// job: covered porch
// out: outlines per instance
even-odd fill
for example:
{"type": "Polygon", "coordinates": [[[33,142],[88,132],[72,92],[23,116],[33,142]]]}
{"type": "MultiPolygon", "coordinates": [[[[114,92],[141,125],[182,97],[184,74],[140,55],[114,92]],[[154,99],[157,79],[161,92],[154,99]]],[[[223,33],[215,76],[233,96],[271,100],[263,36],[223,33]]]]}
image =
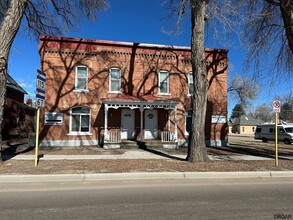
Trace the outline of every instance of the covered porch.
{"type": "Polygon", "coordinates": [[[155,141],[161,141],[163,148],[176,148],[178,143],[177,120],[177,110],[176,106],[178,102],[173,100],[147,100],[131,99],[133,100],[125,99],[106,99],[101,101],[104,105],[104,140],[103,147],[107,149],[114,148],[120,148],[124,141],[127,140],[136,141],[139,146],[145,145],[146,142],[155,141]],[[114,124],[117,126],[110,126],[114,124]]]}

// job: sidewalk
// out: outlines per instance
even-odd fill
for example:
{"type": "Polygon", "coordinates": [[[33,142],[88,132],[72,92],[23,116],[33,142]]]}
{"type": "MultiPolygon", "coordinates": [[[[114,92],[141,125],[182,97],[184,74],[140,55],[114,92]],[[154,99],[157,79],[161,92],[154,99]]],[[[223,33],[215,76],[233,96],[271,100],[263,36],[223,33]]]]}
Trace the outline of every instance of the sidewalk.
{"type": "Polygon", "coordinates": [[[33,148],[28,150],[26,145],[19,151],[6,152],[2,157],[3,161],[2,174],[0,174],[0,183],[42,182],[53,181],[84,181],[147,180],[181,179],[222,178],[267,178],[278,177],[293,178],[293,157],[292,153],[284,153],[280,157],[282,168],[279,169],[274,167],[274,155],[262,151],[258,148],[254,152],[238,151],[240,152],[225,151],[218,155],[211,147],[209,158],[215,163],[205,164],[191,164],[184,161],[186,157],[186,152],[177,152],[160,149],[128,149],[112,150],[96,149],[92,150],[88,148],[72,151],[66,154],[64,151],[40,151],[39,156],[39,165],[34,167],[34,163],[35,157],[33,148]],[[120,167],[125,165],[125,169],[112,170],[111,167],[120,167]],[[84,166],[96,166],[91,169],[84,168],[84,166]],[[14,170],[16,165],[20,169],[14,170]],[[268,164],[261,167],[260,164],[268,164]],[[243,170],[237,168],[243,166],[243,170]],[[232,166],[237,167],[234,171],[232,166]],[[55,171],[60,168],[60,172],[55,171]],[[159,162],[151,162],[155,160],[159,162]],[[5,173],[3,169],[6,169],[5,173]],[[113,162],[107,161],[112,160],[113,162]]]}
{"type": "MultiPolygon", "coordinates": [[[[144,150],[136,149],[138,150],[134,150],[126,151],[121,154],[103,155],[39,155],[39,160],[105,160],[114,159],[112,160],[123,159],[133,160],[142,159],[182,159],[182,160],[186,158],[186,155],[174,154],[168,154],[162,151],[151,152],[144,150]]],[[[274,158],[262,156],[244,155],[209,155],[210,160],[240,161],[245,160],[274,160],[274,158]]],[[[17,155],[2,155],[3,160],[11,159],[14,160],[35,160],[35,155],[30,155],[21,154],[17,155]]],[[[279,157],[279,159],[293,160],[293,156],[289,156],[285,157],[279,157]]]]}

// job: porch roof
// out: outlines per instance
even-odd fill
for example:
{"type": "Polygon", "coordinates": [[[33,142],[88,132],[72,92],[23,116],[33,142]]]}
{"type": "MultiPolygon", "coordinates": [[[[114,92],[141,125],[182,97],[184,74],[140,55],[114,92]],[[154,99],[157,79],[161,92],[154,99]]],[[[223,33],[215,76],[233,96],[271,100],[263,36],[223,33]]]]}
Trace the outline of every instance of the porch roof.
{"type": "Polygon", "coordinates": [[[129,108],[141,108],[139,107],[148,108],[159,108],[172,109],[177,105],[179,100],[177,99],[169,99],[165,97],[161,97],[152,95],[134,96],[129,95],[125,94],[119,94],[113,97],[109,97],[104,99],[102,99],[102,103],[106,105],[110,108],[128,107],[129,108]]]}

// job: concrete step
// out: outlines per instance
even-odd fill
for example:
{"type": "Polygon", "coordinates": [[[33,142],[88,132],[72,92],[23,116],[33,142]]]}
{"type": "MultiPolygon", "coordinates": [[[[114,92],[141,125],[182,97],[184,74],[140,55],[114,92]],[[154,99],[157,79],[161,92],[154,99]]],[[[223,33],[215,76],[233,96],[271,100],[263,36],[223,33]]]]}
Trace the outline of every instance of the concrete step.
{"type": "Polygon", "coordinates": [[[165,148],[172,148],[172,149],[176,148],[176,142],[161,142],[161,140],[147,140],[141,143],[137,141],[131,140],[122,140],[120,144],[120,148],[125,149],[130,149],[147,148],[152,148],[156,149],[165,148]]]}
{"type": "Polygon", "coordinates": [[[120,144],[121,148],[126,149],[138,149],[139,147],[138,143],[136,142],[138,141],[130,140],[122,140],[120,144]]]}
{"type": "Polygon", "coordinates": [[[143,142],[146,144],[144,145],[153,147],[158,146],[158,147],[162,146],[162,142],[159,140],[147,140],[143,142]]]}

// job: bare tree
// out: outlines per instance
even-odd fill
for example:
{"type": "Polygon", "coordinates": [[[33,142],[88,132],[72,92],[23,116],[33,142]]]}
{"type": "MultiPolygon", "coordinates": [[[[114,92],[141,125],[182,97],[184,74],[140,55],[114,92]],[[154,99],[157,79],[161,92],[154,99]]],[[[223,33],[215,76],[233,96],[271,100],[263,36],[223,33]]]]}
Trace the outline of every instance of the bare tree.
{"type": "Polygon", "coordinates": [[[275,97],[276,100],[280,100],[281,102],[281,106],[280,119],[286,122],[293,122],[293,95],[292,91],[289,91],[288,93],[281,95],[275,97]]]}
{"type": "MultiPolygon", "coordinates": [[[[223,33],[235,33],[241,40],[245,39],[244,45],[249,51],[247,62],[247,66],[250,67],[254,61],[256,71],[260,71],[258,67],[265,65],[267,67],[266,72],[266,78],[270,71],[274,74],[275,70],[279,75],[282,70],[291,70],[293,66],[293,6],[293,0],[240,0],[236,1],[228,0],[168,0],[171,12],[169,17],[177,16],[177,21],[172,33],[180,33],[182,18],[186,13],[187,9],[190,5],[191,11],[192,33],[191,45],[192,49],[193,73],[194,85],[200,84],[197,88],[194,88],[193,105],[193,118],[192,133],[193,137],[188,155],[188,161],[204,161],[205,149],[203,145],[204,129],[202,122],[206,108],[206,103],[201,100],[206,98],[205,75],[203,67],[200,62],[204,60],[203,56],[202,47],[204,40],[204,21],[207,20],[209,28],[219,42],[223,42],[223,33]],[[245,27],[244,36],[240,29],[245,27]],[[197,156],[193,151],[199,151],[197,156]],[[195,98],[202,97],[199,99],[195,98]]],[[[243,101],[245,96],[255,98],[254,94],[256,90],[245,91],[240,85],[236,85],[239,89],[235,91],[243,101]]]]}
{"type": "Polygon", "coordinates": [[[272,107],[267,104],[262,104],[257,106],[254,113],[253,114],[254,117],[260,119],[264,122],[271,122],[273,118],[273,114],[272,107]]]}
{"type": "MultiPolygon", "coordinates": [[[[5,102],[7,71],[7,66],[10,48],[22,22],[23,22],[25,29],[34,36],[37,37],[42,34],[47,35],[53,35],[60,34],[62,31],[67,30],[75,26],[78,19],[84,17],[80,15],[84,15],[91,19],[95,19],[97,12],[107,8],[107,0],[86,0],[88,1],[78,0],[65,1],[57,0],[1,0],[0,5],[0,81],[0,129],[2,126],[4,102],[5,102]]],[[[2,136],[0,134],[0,140],[2,140],[2,136]]]]}
{"type": "Polygon", "coordinates": [[[176,17],[176,22],[170,33],[175,34],[180,33],[182,23],[184,15],[191,18],[191,35],[192,71],[194,83],[193,82],[194,92],[192,95],[192,108],[193,112],[192,117],[191,135],[187,158],[188,162],[203,162],[208,161],[207,153],[205,143],[205,124],[206,118],[207,96],[208,84],[206,63],[204,43],[206,31],[205,26],[210,23],[209,28],[218,39],[223,38],[219,33],[223,31],[226,32],[236,32],[235,26],[241,11],[237,9],[241,4],[242,0],[237,1],[237,5],[235,1],[227,0],[179,0],[181,1],[173,0],[166,0],[164,3],[168,5],[169,13],[168,19],[176,17]]]}
{"type": "Polygon", "coordinates": [[[258,99],[257,98],[257,96],[260,88],[257,82],[246,77],[237,76],[232,79],[232,80],[229,84],[228,91],[232,97],[233,98],[238,99],[243,106],[248,106],[250,102],[250,101],[258,99]]]}
{"type": "Polygon", "coordinates": [[[291,75],[293,67],[293,0],[249,0],[246,4],[246,15],[244,22],[245,31],[244,36],[246,41],[245,44],[249,50],[249,53],[247,57],[247,63],[250,67],[252,61],[255,63],[256,71],[260,72],[261,66],[266,76],[271,73],[271,77],[275,78],[278,76],[286,77],[286,74],[291,75]]]}
{"type": "Polygon", "coordinates": [[[191,16],[191,27],[192,31],[191,42],[192,72],[194,83],[193,82],[194,91],[192,95],[192,125],[190,142],[190,146],[188,150],[187,160],[190,162],[201,161],[208,161],[207,153],[205,143],[205,136],[204,132],[206,115],[207,98],[208,84],[206,64],[204,42],[204,30],[205,16],[207,1],[203,0],[190,0],[191,16]]]}

